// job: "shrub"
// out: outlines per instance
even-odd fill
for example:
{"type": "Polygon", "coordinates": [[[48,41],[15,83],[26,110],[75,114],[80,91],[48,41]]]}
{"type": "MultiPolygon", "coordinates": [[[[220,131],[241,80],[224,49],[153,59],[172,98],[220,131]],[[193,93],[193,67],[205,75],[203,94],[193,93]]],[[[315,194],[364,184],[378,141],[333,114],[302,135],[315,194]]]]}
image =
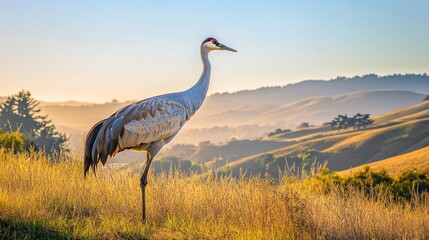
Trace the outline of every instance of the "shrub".
{"type": "Polygon", "coordinates": [[[415,171],[407,171],[400,175],[398,179],[394,181],[393,186],[394,190],[398,197],[401,197],[407,199],[411,199],[413,194],[425,192],[429,191],[429,172],[428,170],[421,172],[415,171]]]}
{"type": "Polygon", "coordinates": [[[0,147],[7,148],[5,149],[13,150],[15,153],[23,149],[25,145],[25,142],[23,138],[21,133],[17,131],[8,133],[4,133],[0,128],[0,147]]]}

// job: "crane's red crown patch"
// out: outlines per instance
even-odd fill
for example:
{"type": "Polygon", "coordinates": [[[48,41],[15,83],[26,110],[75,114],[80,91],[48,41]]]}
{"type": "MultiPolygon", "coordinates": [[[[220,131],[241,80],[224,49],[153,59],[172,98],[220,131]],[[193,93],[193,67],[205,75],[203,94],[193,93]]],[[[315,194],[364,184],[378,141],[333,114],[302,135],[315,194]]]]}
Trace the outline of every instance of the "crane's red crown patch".
{"type": "Polygon", "coordinates": [[[207,42],[211,41],[213,44],[217,44],[219,42],[215,39],[216,38],[210,37],[206,39],[202,42],[202,45],[207,42]]]}

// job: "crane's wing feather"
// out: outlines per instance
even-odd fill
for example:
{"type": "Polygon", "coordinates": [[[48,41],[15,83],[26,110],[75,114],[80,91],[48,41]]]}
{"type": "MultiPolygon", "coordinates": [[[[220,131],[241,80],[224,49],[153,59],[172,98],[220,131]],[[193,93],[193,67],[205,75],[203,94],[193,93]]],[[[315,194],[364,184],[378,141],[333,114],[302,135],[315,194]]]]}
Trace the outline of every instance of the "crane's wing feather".
{"type": "Polygon", "coordinates": [[[92,165],[93,171],[100,160],[104,165],[107,160],[108,155],[113,156],[117,153],[127,149],[143,150],[152,143],[162,141],[166,143],[172,139],[186,122],[186,110],[183,104],[168,98],[160,97],[156,98],[152,98],[137,102],[124,107],[108,118],[98,123],[92,128],[88,134],[85,147],[85,174],[92,165]]]}
{"type": "Polygon", "coordinates": [[[119,145],[120,149],[124,149],[137,147],[141,145],[159,141],[163,141],[176,134],[186,122],[186,112],[183,105],[175,101],[162,99],[158,100],[146,101],[136,105],[133,109],[124,113],[125,124],[121,130],[119,141],[119,145]]]}

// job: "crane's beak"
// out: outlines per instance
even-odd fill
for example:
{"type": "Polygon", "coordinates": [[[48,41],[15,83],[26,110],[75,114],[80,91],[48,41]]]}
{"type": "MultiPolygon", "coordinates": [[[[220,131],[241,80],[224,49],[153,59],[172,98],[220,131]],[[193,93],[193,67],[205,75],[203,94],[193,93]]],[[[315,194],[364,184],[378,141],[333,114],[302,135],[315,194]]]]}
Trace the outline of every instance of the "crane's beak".
{"type": "Polygon", "coordinates": [[[219,42],[217,46],[220,47],[221,50],[226,50],[234,52],[238,52],[236,50],[224,45],[220,43],[219,42]]]}

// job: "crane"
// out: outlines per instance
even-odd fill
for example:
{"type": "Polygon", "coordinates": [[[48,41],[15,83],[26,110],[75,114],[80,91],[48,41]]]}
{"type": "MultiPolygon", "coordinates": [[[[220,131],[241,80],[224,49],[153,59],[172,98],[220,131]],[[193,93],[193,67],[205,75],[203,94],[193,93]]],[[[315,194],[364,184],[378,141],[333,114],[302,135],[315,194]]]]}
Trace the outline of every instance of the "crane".
{"type": "Polygon", "coordinates": [[[152,161],[159,151],[175,137],[184,125],[195,113],[201,106],[206,96],[210,80],[211,66],[208,56],[209,52],[213,50],[226,50],[236,52],[238,51],[219,43],[215,38],[211,37],[204,40],[200,47],[200,52],[203,65],[203,71],[197,83],[186,91],[179,92],[160,95],[136,102],[126,106],[116,112],[109,117],[96,123],[89,131],[85,142],[84,161],[84,174],[85,178],[91,168],[95,175],[97,166],[100,161],[103,165],[106,163],[108,156],[113,157],[119,152],[130,149],[140,151],[146,151],[146,163],[140,177],[140,183],[142,198],[142,221],[146,222],[146,195],[145,188],[148,182],[147,179],[148,172],[152,161]]]}

